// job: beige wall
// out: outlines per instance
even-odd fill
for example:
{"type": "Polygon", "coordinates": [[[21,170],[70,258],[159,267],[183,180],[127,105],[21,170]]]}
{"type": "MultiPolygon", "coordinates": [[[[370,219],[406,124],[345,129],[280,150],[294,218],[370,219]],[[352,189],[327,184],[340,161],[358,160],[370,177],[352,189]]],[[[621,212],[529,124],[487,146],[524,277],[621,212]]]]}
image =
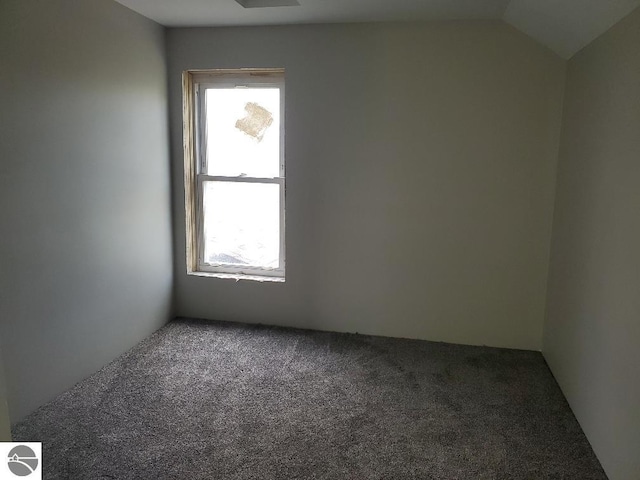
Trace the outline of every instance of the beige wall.
{"type": "Polygon", "coordinates": [[[640,9],[632,14],[569,61],[558,180],[549,286],[549,300],[544,339],[544,353],[574,412],[611,480],[630,480],[639,478],[640,472],[640,80],[640,9]]]}
{"type": "Polygon", "coordinates": [[[0,1],[0,283],[0,341],[4,352],[11,418],[15,421],[99,368],[164,324],[169,319],[172,295],[172,266],[164,29],[110,0],[4,0],[0,1]]]}
{"type": "Polygon", "coordinates": [[[454,22],[431,24],[377,24],[168,30],[168,47],[175,218],[177,314],[186,316],[251,322],[529,349],[541,349],[565,61],[501,22],[454,22]],[[186,68],[286,67],[287,242],[287,280],[285,284],[262,283],[190,277],[185,274],[185,257],[180,74],[186,68]]]}

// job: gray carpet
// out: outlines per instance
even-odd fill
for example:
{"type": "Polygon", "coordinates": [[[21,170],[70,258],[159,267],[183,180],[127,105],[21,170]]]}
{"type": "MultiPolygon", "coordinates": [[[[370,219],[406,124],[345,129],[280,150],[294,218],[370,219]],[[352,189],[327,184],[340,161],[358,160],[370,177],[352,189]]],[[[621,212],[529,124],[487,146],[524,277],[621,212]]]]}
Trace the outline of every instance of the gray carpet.
{"type": "Polygon", "coordinates": [[[540,353],[407,340],[180,319],[176,320],[85,381],[32,414],[13,429],[17,441],[44,441],[46,479],[210,479],[511,479],[607,479],[540,353]]]}

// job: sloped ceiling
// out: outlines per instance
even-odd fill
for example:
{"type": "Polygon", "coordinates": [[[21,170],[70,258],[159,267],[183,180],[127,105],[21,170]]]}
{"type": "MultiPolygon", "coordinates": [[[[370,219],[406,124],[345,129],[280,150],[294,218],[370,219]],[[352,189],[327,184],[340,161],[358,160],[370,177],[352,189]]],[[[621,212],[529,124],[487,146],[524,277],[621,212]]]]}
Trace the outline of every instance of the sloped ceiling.
{"type": "Polygon", "coordinates": [[[403,21],[425,19],[490,19],[501,18],[510,0],[299,0],[300,5],[291,7],[261,8],[245,9],[234,0],[116,0],[132,9],[166,26],[201,26],[260,25],[314,23],[331,23],[381,21],[403,21]]]}
{"type": "Polygon", "coordinates": [[[511,0],[504,13],[503,20],[547,46],[564,58],[569,58],[596,38],[640,5],[640,0],[511,0]]]}
{"type": "Polygon", "coordinates": [[[163,25],[171,27],[264,25],[314,23],[329,23],[383,21],[501,19],[550,48],[564,58],[569,58],[640,5],[640,0],[299,0],[300,6],[288,7],[245,9],[233,0],[116,0],[120,3],[163,25]]]}

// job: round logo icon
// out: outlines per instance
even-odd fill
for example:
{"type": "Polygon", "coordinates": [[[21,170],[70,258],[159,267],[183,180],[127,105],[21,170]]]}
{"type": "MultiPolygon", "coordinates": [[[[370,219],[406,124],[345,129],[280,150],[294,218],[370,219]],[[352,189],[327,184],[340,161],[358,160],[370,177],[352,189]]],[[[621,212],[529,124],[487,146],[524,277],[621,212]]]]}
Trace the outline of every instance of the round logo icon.
{"type": "Polygon", "coordinates": [[[17,476],[24,477],[29,475],[34,472],[38,465],[38,459],[34,451],[30,447],[23,445],[18,445],[11,450],[8,455],[8,466],[12,473],[17,476]]]}

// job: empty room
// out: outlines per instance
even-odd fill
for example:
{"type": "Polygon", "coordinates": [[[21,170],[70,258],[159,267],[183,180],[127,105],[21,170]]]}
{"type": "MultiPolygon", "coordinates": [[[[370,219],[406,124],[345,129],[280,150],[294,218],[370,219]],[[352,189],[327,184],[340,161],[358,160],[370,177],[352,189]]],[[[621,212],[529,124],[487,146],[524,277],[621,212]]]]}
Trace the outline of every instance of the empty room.
{"type": "Polygon", "coordinates": [[[211,479],[640,480],[640,0],[0,0],[0,479],[211,479]]]}

